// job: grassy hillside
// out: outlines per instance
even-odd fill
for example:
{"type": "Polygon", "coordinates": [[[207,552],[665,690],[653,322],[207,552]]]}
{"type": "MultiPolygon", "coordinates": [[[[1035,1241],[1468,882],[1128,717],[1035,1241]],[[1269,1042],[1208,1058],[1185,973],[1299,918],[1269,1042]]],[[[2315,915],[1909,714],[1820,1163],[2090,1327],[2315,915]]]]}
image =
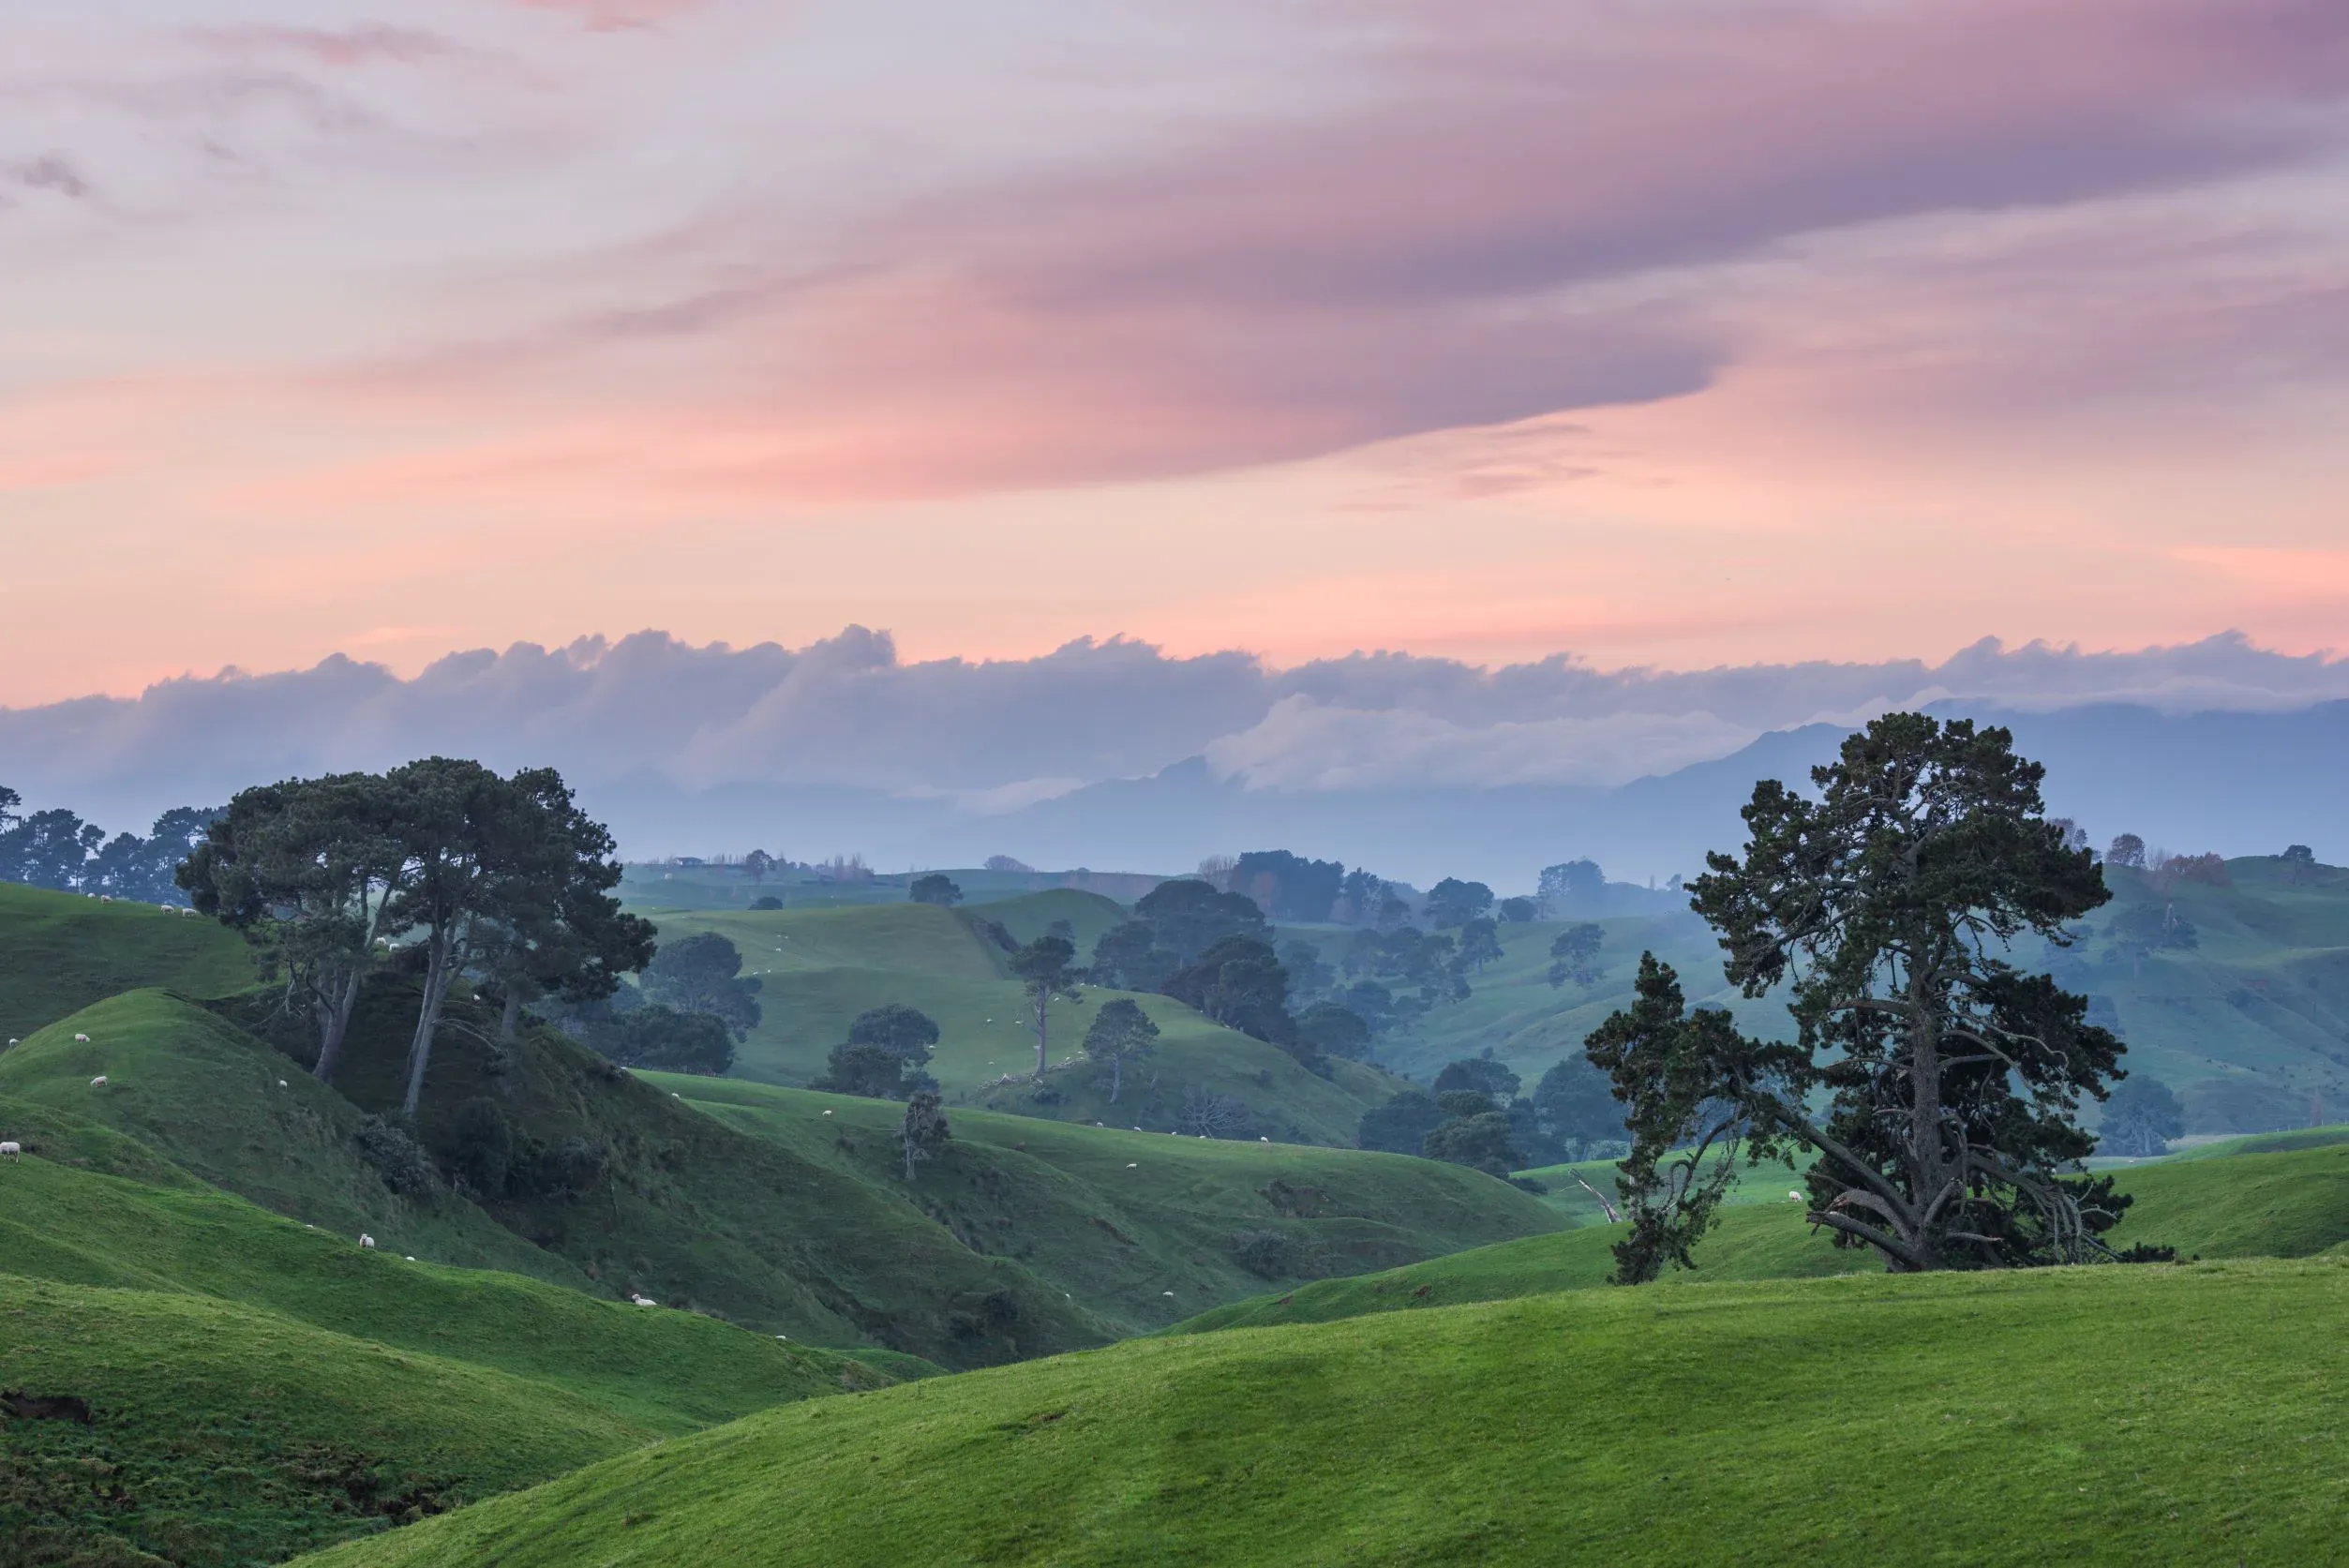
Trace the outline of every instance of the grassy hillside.
{"type": "Polygon", "coordinates": [[[224,995],[253,984],[253,963],[245,942],[216,921],[172,915],[144,903],[108,902],[0,881],[0,1042],[24,1037],[109,995],[137,987],[168,987],[200,998],[224,995]]]}
{"type": "Polygon", "coordinates": [[[20,1563],[153,1564],[158,1558],[192,1568],[264,1561],[552,1476],[637,1445],[660,1433],[574,1394],[477,1366],[354,1338],[213,1297],[80,1287],[0,1276],[0,1388],[83,1400],[93,1421],[0,1419],[0,1561],[20,1563]]]}
{"type": "Polygon", "coordinates": [[[1553,1229],[1560,1223],[1540,1202],[1508,1185],[1463,1168],[1359,1151],[1195,1139],[1080,1127],[971,1110],[950,1112],[952,1137],[943,1156],[905,1185],[892,1133],[903,1111],[893,1104],[720,1080],[646,1075],[647,1083],[680,1093],[716,1118],[870,1188],[885,1201],[929,1219],[970,1249],[1006,1257],[1126,1334],[1158,1328],[1209,1305],[1259,1293],[1269,1280],[1299,1280],[1384,1267],[1491,1240],[1553,1229]]]}
{"type": "MultiPolygon", "coordinates": [[[[1621,1225],[1597,1225],[1480,1247],[1400,1268],[1347,1279],[1324,1280],[1210,1310],[1176,1325],[1177,1334],[1329,1322],[1371,1314],[1507,1299],[1606,1286],[1614,1265],[1610,1247],[1623,1233],[1621,1225]]],[[[1773,1208],[1757,1203],[1725,1209],[1718,1226],[1697,1248],[1698,1270],[1667,1272],[1659,1282],[1670,1286],[1812,1277],[1852,1273],[1882,1274],[1881,1265],[1870,1252],[1837,1247],[1802,1223],[1802,1207],[1783,1201],[1773,1208]]]]}
{"type": "MultiPolygon", "coordinates": [[[[2184,1258],[2309,1258],[2349,1247],[2349,1128],[2248,1141],[2213,1154],[2146,1162],[2117,1172],[2118,1186],[2133,1202],[2111,1237],[2116,1246],[2169,1245],[2184,1258]],[[2310,1136],[2327,1140],[2302,1147],[2270,1148],[2269,1143],[2301,1144],[2310,1136]]],[[[1613,1266],[1609,1248],[1623,1230],[1592,1215],[1577,1230],[1486,1246],[1360,1278],[1323,1281],[1210,1310],[1179,1325],[1179,1332],[1315,1322],[1459,1302],[1503,1299],[1604,1285],[1613,1266]]],[[[1835,1247],[1802,1222],[1803,1206],[1785,1200],[1785,1177],[1766,1171],[1749,1173],[1726,1204],[1719,1224],[1696,1248],[1698,1270],[1667,1272],[1663,1283],[1804,1277],[1826,1274],[1882,1272],[1871,1252],[1835,1247]]],[[[1604,1163],[1552,1171],[1580,1171],[1606,1191],[1604,1163]]]]}
{"type": "Polygon", "coordinates": [[[683,1431],[809,1395],[888,1381],[875,1367],[852,1367],[847,1353],[795,1346],[686,1312],[643,1309],[504,1272],[437,1266],[268,1214],[243,1201],[202,1187],[170,1188],[53,1163],[37,1154],[0,1167],[0,1254],[9,1274],[61,1282],[205,1295],[352,1337],[520,1377],[572,1393],[651,1432],[683,1431]]]}
{"type": "Polygon", "coordinates": [[[2291,869],[2273,858],[2247,858],[2227,861],[2228,886],[2159,879],[2137,871],[2106,869],[2115,901],[2084,922],[2091,936],[2055,963],[2059,979],[2073,989],[2109,999],[2131,1051],[2130,1066],[2167,1083],[2184,1099],[2190,1133],[2252,1132],[2337,1119],[2349,1108],[2349,871],[2321,867],[2295,881],[2291,869]],[[2135,957],[2112,942],[2115,924],[2142,905],[2173,909],[2196,928],[2197,947],[2135,957]]]}
{"type": "Polygon", "coordinates": [[[396,1197],[357,1150],[358,1108],[245,1032],[179,994],[143,989],[106,999],[34,1034],[0,1058],[0,1098],[62,1112],[126,1135],[203,1181],[351,1239],[366,1230],[385,1247],[443,1262],[508,1269],[585,1286],[585,1277],[448,1194],[412,1201],[396,1197]]]}
{"type": "MultiPolygon", "coordinates": [[[[1135,996],[1162,1030],[1158,1052],[1112,1106],[1095,1071],[1081,1063],[1055,1072],[1042,1094],[1025,1083],[1035,1064],[1032,1023],[1022,992],[983,924],[997,921],[1018,941],[1032,940],[1058,919],[1070,922],[1081,956],[1124,912],[1100,895],[1060,889],[957,910],[906,903],[772,911],[650,911],[668,935],[712,930],[732,939],[762,983],[762,1020],[739,1053],[736,1076],[765,1083],[804,1086],[824,1073],[827,1055],[860,1011],[892,1002],[917,1007],[939,1024],[942,1036],[930,1068],[950,1099],[1028,1115],[1167,1129],[1179,1126],[1189,1096],[1213,1093],[1238,1102],[1249,1113],[1249,1134],[1350,1147],[1364,1112],[1390,1097],[1399,1085],[1375,1069],[1341,1063],[1328,1080],[1309,1072],[1283,1051],[1228,1029],[1163,996],[1135,996]]],[[[1080,1000],[1054,1005],[1052,1057],[1055,1064],[1074,1055],[1098,1008],[1125,993],[1087,988],[1080,1000]]]]}
{"type": "Polygon", "coordinates": [[[2325,1555],[2349,1491],[2349,1435],[2337,1419],[2337,1388],[2349,1371],[2349,1271],[2325,1263],[2226,1263],[1573,1292],[1349,1322],[1133,1342],[1111,1350],[780,1411],[608,1461],[540,1487],[322,1557],[336,1568],[572,1565],[1076,1562],[1492,1563],[2281,1562],[2325,1555]]]}

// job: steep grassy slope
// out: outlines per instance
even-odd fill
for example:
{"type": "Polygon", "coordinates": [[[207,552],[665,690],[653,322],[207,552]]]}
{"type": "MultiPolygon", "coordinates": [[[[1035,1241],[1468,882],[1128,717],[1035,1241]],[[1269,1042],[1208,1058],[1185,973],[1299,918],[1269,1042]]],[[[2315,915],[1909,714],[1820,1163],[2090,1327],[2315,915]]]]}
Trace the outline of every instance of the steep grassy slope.
{"type": "Polygon", "coordinates": [[[578,1272],[497,1225],[470,1204],[444,1194],[411,1202],[396,1196],[359,1154],[354,1136],[363,1113],[279,1054],[208,1010],[169,992],[142,989],[107,999],[42,1029],[0,1057],[0,1097],[70,1113],[129,1137],[202,1179],[268,1208],[352,1238],[366,1230],[386,1247],[443,1262],[508,1269],[585,1286],[578,1272]]]}
{"type": "Polygon", "coordinates": [[[962,1109],[950,1113],[952,1137],[943,1155],[905,1184],[893,1132],[903,1112],[895,1104],[720,1080],[646,1075],[647,1083],[685,1095],[689,1104],[931,1218],[971,1248],[1006,1256],[1126,1334],[1162,1326],[1209,1304],[1258,1293],[1267,1279],[1302,1279],[1387,1266],[1495,1239],[1549,1230],[1561,1223],[1541,1203],[1513,1187],[1463,1168],[1360,1151],[1197,1139],[1082,1127],[962,1109]]]}
{"type": "Polygon", "coordinates": [[[334,1334],[282,1317],[201,1296],[74,1287],[0,1274],[0,1388],[84,1401],[92,1422],[0,1418],[0,1560],[14,1563],[151,1564],[158,1558],[192,1568],[265,1561],[487,1494],[531,1484],[639,1444],[660,1432],[553,1387],[476,1366],[334,1334]]]}
{"type": "Polygon", "coordinates": [[[424,1352],[563,1389],[651,1431],[680,1432],[810,1395],[889,1381],[875,1366],[853,1366],[848,1353],[790,1345],[687,1312],[641,1309],[504,1272],[436,1266],[267,1214],[242,1200],[199,1186],[172,1188],[60,1165],[36,1155],[0,1166],[0,1257],[10,1274],[62,1282],[204,1295],[373,1342],[424,1352]]]}
{"type": "MultiPolygon", "coordinates": [[[[762,984],[762,1021],[739,1052],[737,1077],[802,1086],[824,1073],[827,1055],[860,1012],[895,1001],[918,1008],[940,1024],[942,1036],[930,1068],[951,1100],[1063,1120],[1174,1127],[1196,1095],[1219,1095],[1247,1108],[1249,1135],[1350,1147],[1364,1112],[1390,1097],[1399,1085],[1372,1068],[1341,1063],[1326,1080],[1308,1071],[1283,1051],[1220,1026],[1164,996],[1135,996],[1162,1030],[1158,1051],[1111,1106],[1097,1072],[1080,1062],[1055,1071],[1041,1094],[1025,1083],[1035,1065],[1031,1015],[985,922],[1000,922],[1016,941],[1031,940],[1057,920],[1070,922],[1081,957],[1124,912],[1094,894],[1061,889],[954,911],[907,903],[769,912],[651,911],[667,934],[713,930],[733,940],[762,984]]],[[[1055,1065],[1072,1057],[1099,1008],[1124,993],[1087,988],[1079,1001],[1054,1005],[1051,1058],[1055,1065]]]]}
{"type": "Polygon", "coordinates": [[[349,1239],[367,1230],[387,1249],[440,1262],[507,1268],[606,1295],[643,1292],[671,1306],[704,1308],[757,1330],[834,1347],[876,1347],[964,1366],[1099,1343],[1111,1336],[1102,1324],[1007,1262],[979,1257],[916,1212],[770,1142],[745,1138],[551,1035],[534,1031],[502,1058],[486,1044],[492,1022],[461,998],[434,1059],[417,1133],[427,1148],[445,1149],[456,1113],[468,1099],[489,1098],[510,1121],[524,1158],[571,1141],[595,1152],[603,1172],[589,1191],[436,1192],[417,1200],[396,1196],[360,1154],[355,1130],[366,1110],[396,1107],[411,997],[393,983],[369,993],[355,1023],[337,1092],[320,1086],[279,1053],[215,1014],[161,992],[133,993],[83,1010],[0,1057],[0,1097],[69,1112],[129,1134],[214,1185],[349,1239]]]}
{"type": "Polygon", "coordinates": [[[2271,1150],[2256,1147],[2267,1140],[2252,1140],[2254,1147],[2211,1157],[2157,1160],[2117,1172],[2117,1184],[2135,1200],[2116,1234],[2123,1243],[2140,1241],[2175,1247],[2182,1256],[2306,1258],[2349,1243],[2349,1143],[2335,1142],[2297,1149],[2271,1150]]]}
{"type": "Polygon", "coordinates": [[[143,903],[111,903],[0,881],[0,1041],[21,1038],[107,996],[137,987],[160,986],[202,997],[220,996],[251,985],[254,974],[251,955],[244,941],[215,921],[172,915],[143,903]]]}
{"type": "Polygon", "coordinates": [[[321,1558],[337,1568],[593,1564],[1213,1563],[2143,1562],[2293,1561],[2327,1555],[2349,1491],[2349,1433],[2337,1419],[2337,1389],[2349,1369],[2349,1270],[2322,1263],[2230,1263],[1576,1292],[1337,1324],[1139,1341],[1103,1351],[764,1413],[321,1558]]]}

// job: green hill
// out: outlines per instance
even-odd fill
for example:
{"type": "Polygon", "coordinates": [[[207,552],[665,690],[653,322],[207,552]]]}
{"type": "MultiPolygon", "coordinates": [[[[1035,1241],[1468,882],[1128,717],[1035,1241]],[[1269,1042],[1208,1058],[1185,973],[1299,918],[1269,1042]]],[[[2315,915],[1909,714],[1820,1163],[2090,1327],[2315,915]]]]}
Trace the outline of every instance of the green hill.
{"type": "MultiPolygon", "coordinates": [[[[1403,1267],[1345,1279],[1322,1280],[1203,1312],[1174,1328],[1183,1334],[1340,1320],[1372,1314],[1606,1287],[1614,1265],[1610,1247],[1623,1232],[1620,1225],[1593,1224],[1582,1228],[1484,1246],[1403,1267]]],[[[1872,1252],[1837,1247],[1802,1223],[1802,1207],[1783,1202],[1773,1207],[1756,1204],[1725,1208],[1718,1225],[1697,1247],[1698,1270],[1666,1272],[1658,1283],[1672,1285],[1814,1277],[1840,1274],[1882,1274],[1872,1252]]]]}
{"type": "MultiPolygon", "coordinates": [[[[2137,1164],[2117,1172],[2119,1187],[2134,1201],[2111,1238],[2117,1246],[2166,1245],[2187,1258],[2308,1258],[2349,1247],[2349,1129],[2323,1129],[2314,1133],[2250,1140],[2221,1151],[2137,1164]]],[[[1177,1333],[1317,1322],[1437,1305],[1510,1298],[1604,1285],[1612,1268],[1611,1245],[1623,1231],[1593,1217],[1578,1229],[1486,1246],[1359,1277],[1324,1280],[1209,1310],[1177,1325],[1177,1333]]],[[[1696,1248],[1697,1270],[1666,1272],[1663,1283],[1804,1277],[1835,1273],[1881,1273],[1871,1252],[1835,1247],[1803,1223],[1803,1206],[1785,1201],[1784,1172],[1751,1172],[1724,1206],[1719,1224],[1696,1248]]],[[[1604,1191],[1612,1172],[1594,1161],[1579,1169],[1604,1191]]]]}
{"type": "Polygon", "coordinates": [[[93,1289],[0,1276],[0,1388],[83,1401],[93,1420],[0,1419],[0,1561],[150,1567],[159,1560],[193,1568],[265,1561],[501,1490],[526,1486],[645,1442],[664,1432],[546,1384],[406,1348],[393,1349],[215,1298],[137,1290],[93,1289]]]}
{"type": "MultiPolygon", "coordinates": [[[[1223,1027],[1168,997],[1133,996],[1162,1030],[1157,1053],[1111,1106],[1097,1073],[1080,1062],[1055,1070],[1040,1091],[1029,1083],[1035,1053],[1031,1015],[987,923],[1000,924],[1015,941],[1032,940],[1057,920],[1070,923],[1081,957],[1125,912],[1105,897],[1059,889],[956,910],[908,903],[770,911],[648,910],[667,935],[711,930],[728,937],[744,955],[744,972],[761,978],[762,1021],[740,1050],[735,1075],[762,1083],[802,1086],[822,1076],[828,1054],[860,1011],[893,1002],[916,1007],[939,1024],[942,1036],[930,1067],[950,1101],[1054,1119],[1175,1128],[1200,1096],[1219,1096],[1245,1109],[1248,1134],[1351,1147],[1365,1111],[1388,1099],[1399,1085],[1374,1068],[1339,1062],[1327,1079],[1309,1072],[1284,1051],[1223,1027]]],[[[1054,1005],[1052,1059],[1057,1065],[1076,1054],[1085,1030],[1102,1004],[1128,993],[1087,987],[1078,1001],[1054,1005]]]]}
{"type": "Polygon", "coordinates": [[[688,1312],[644,1309],[504,1272],[410,1262],[385,1246],[365,1251],[353,1239],[272,1216],[241,1200],[197,1185],[170,1188],[57,1163],[35,1154],[0,1167],[0,1253],[9,1274],[67,1283],[203,1295],[356,1337],[528,1379],[575,1394],[651,1431],[680,1432],[850,1383],[886,1381],[875,1365],[851,1370],[848,1353],[794,1346],[688,1312]]]}
{"type": "Polygon", "coordinates": [[[118,992],[142,987],[164,987],[200,997],[219,997],[250,986],[255,977],[251,953],[242,939],[214,920],[173,915],[145,903],[113,903],[0,881],[0,1042],[21,1038],[118,992]]]}
{"type": "Polygon", "coordinates": [[[1211,1304],[1257,1293],[1268,1279],[1298,1280],[1390,1266],[1491,1240],[1553,1229],[1561,1222],[1536,1200],[1506,1184],[1461,1167],[1353,1150],[1199,1139],[1082,1127],[959,1108],[950,1113],[952,1137],[940,1158],[905,1185],[893,1134],[903,1108],[884,1102],[719,1080],[645,1074],[646,1083],[676,1092],[714,1117],[869,1188],[975,1250],[1006,1257],[1126,1335],[1160,1327],[1211,1304]]]}
{"type": "Polygon", "coordinates": [[[2334,1416],[2348,1361],[2349,1270],[2325,1263],[2217,1263],[1585,1292],[1322,1325],[1168,1338],[761,1414],[321,1557],[335,1568],[573,1565],[1071,1562],[1495,1563],[2280,1562],[2328,1556],[2342,1505],[2349,1437],[2334,1416]]]}
{"type": "Polygon", "coordinates": [[[201,1179],[277,1213],[308,1221],[351,1239],[367,1231],[387,1247],[444,1262],[509,1269],[585,1286],[584,1277],[445,1191],[411,1200],[396,1196],[358,1149],[359,1108],[234,1025],[179,994],[142,989],[103,1000],[38,1031],[0,1057],[0,1098],[63,1112],[122,1134],[201,1179]]]}

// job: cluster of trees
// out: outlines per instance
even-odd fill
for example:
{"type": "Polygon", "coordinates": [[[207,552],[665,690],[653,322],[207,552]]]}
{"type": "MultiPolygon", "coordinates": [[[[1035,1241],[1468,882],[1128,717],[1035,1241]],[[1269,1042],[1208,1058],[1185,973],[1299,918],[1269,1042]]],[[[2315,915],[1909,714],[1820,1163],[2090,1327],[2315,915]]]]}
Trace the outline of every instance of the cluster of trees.
{"type": "Polygon", "coordinates": [[[286,1007],[308,1015],[319,1045],[313,1073],[331,1082],[362,987],[376,975],[393,970],[414,977],[421,995],[408,1056],[403,1111],[414,1114],[451,987],[463,976],[503,995],[501,1044],[511,1042],[522,1006],[546,996],[586,1002],[613,995],[622,973],[642,968],[653,955],[651,924],[623,912],[610,891],[621,876],[608,831],[581,813],[558,773],[542,768],[501,776],[475,762],[433,756],[381,774],[347,773],[246,789],[208,824],[174,874],[194,906],[247,934],[283,986],[286,1007]]]}
{"type": "Polygon", "coordinates": [[[2083,1098],[2103,1099],[2121,1074],[2119,1038],[2087,1018],[2087,1000],[2007,961],[2026,935],[2068,947],[2072,922],[2109,899],[2096,858],[2071,826],[2042,815],[2042,767],[2014,755],[2007,730],[1893,713],[1848,739],[1836,762],[1813,769],[1813,796],[1764,781],[1743,812],[1750,840],[1743,856],[1710,855],[1692,905],[1721,935],[1727,979],[1751,998],[1777,990],[1787,996],[1795,1038],[1773,1042],[1743,1036],[1725,1008],[1688,1008],[1674,971],[1644,953],[1633,1001],[1591,1034],[1585,1051],[1624,1109],[1632,1144],[1618,1179],[1631,1230],[1615,1248],[1618,1280],[1652,1279],[1668,1262],[1686,1266],[1739,1166],[1809,1155],[1807,1218],[1845,1245],[1873,1247],[1895,1272],[2083,1261],[2117,1256],[2101,1241],[2129,1201],[2079,1164],[2096,1144],[2076,1119],[2083,1098]]]}
{"type": "MultiPolygon", "coordinates": [[[[1337,995],[1321,995],[1308,1002],[1293,991],[1293,979],[1301,972],[1309,984],[1325,984],[1328,973],[1313,946],[1296,941],[1276,953],[1270,925],[1255,901],[1199,880],[1182,879],[1163,883],[1136,903],[1133,918],[1110,929],[1096,943],[1086,973],[1096,985],[1170,995],[1227,1026],[1286,1049],[1310,1068],[1326,1073],[1329,1054],[1356,1057],[1367,1054],[1372,1025],[1337,995]]],[[[1041,1023],[1045,999],[1033,974],[1073,974],[1074,952],[1065,941],[1045,952],[1048,936],[1013,958],[1012,969],[1028,980],[1040,1021],[1039,1073],[1044,1063],[1041,1023]]]]}
{"type": "Polygon", "coordinates": [[[158,817],[145,837],[125,831],[109,837],[102,829],[63,807],[26,814],[18,791],[0,784],[0,880],[62,890],[153,903],[179,903],[181,895],[174,878],[176,869],[201,840],[209,823],[220,814],[220,808],[174,808],[158,817]]]}
{"type": "Polygon", "coordinates": [[[722,1076],[733,1067],[736,1047],[761,1021],[760,978],[741,975],[743,960],[735,944],[719,933],[697,933],[661,945],[634,987],[621,983],[606,995],[592,998],[555,997],[542,1008],[553,1023],[576,1039],[622,1066],[722,1076]]]}
{"type": "Polygon", "coordinates": [[[1608,1078],[1578,1053],[1553,1064],[1529,1095],[1520,1095],[1520,1076],[1488,1053],[1484,1057],[1456,1060],[1441,1070],[1429,1090],[1407,1089],[1365,1114],[1356,1139],[1362,1148],[1410,1154],[1467,1165],[1504,1178],[1525,1167],[1588,1158],[1604,1146],[1624,1142],[1626,1128],[1608,1078]]]}

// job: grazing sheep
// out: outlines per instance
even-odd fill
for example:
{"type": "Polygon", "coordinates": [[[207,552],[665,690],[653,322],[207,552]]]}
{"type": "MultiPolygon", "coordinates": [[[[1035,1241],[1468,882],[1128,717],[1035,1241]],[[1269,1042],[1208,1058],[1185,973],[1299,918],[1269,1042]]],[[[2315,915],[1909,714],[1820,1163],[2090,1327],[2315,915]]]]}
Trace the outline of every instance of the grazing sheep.
{"type": "Polygon", "coordinates": [[[101,1088],[107,1085],[109,1080],[105,1074],[95,1076],[91,1081],[91,1087],[96,1088],[101,1088]]]}
{"type": "Polygon", "coordinates": [[[362,1232],[359,1237],[359,1244],[363,1249],[373,1250],[376,1245],[373,1237],[369,1233],[362,1232]]]}
{"type": "Polygon", "coordinates": [[[1259,1142],[1265,1144],[1270,1142],[1268,1136],[1260,1136],[1259,1142]]]}
{"type": "Polygon", "coordinates": [[[826,1109],[822,1113],[823,1115],[828,1116],[832,1115],[833,1112],[830,1109],[826,1109]]]}
{"type": "Polygon", "coordinates": [[[73,1037],[76,1043],[88,1043],[91,1038],[85,1033],[78,1033],[73,1037]]]}
{"type": "Polygon", "coordinates": [[[21,1144],[15,1141],[0,1141],[0,1158],[6,1158],[11,1161],[21,1162],[21,1144]]]}
{"type": "Polygon", "coordinates": [[[634,1305],[642,1307],[653,1307],[659,1305],[654,1298],[639,1294],[633,1294],[631,1298],[634,1305]]]}
{"type": "Polygon", "coordinates": [[[277,1081],[277,1086],[281,1089],[289,1087],[288,1081],[281,1079],[277,1081]]]}
{"type": "Polygon", "coordinates": [[[413,1255],[406,1255],[404,1261],[412,1262],[418,1261],[413,1255]]]}
{"type": "Polygon", "coordinates": [[[1789,1201],[1801,1202],[1803,1201],[1804,1195],[1801,1191],[1790,1190],[1788,1194],[1789,1201]]]}
{"type": "Polygon", "coordinates": [[[1131,1170],[1138,1169],[1138,1162],[1129,1162],[1126,1168],[1131,1170]]]}
{"type": "Polygon", "coordinates": [[[98,901],[104,903],[112,903],[111,895],[99,895],[98,901]]]}

